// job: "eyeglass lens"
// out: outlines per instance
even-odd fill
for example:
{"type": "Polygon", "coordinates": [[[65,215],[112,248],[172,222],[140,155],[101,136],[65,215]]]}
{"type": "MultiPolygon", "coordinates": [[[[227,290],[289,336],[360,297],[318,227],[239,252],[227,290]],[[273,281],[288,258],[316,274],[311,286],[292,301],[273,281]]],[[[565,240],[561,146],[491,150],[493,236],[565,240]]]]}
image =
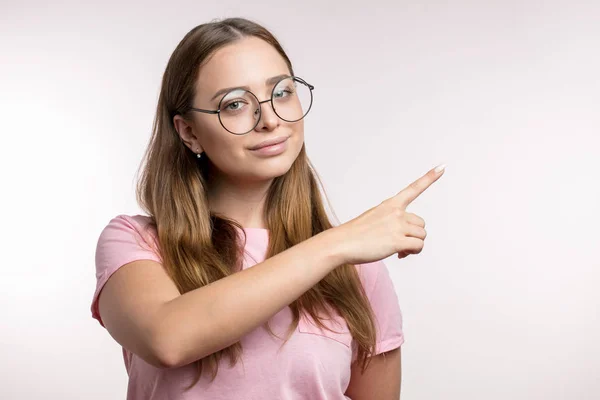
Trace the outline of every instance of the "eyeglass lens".
{"type": "MultiPolygon", "coordinates": [[[[255,95],[248,91],[242,89],[238,89],[227,93],[221,101],[219,117],[225,129],[233,133],[242,134],[251,131],[256,125],[261,114],[260,106],[255,95]]],[[[272,102],[275,113],[283,120],[290,122],[294,122],[303,118],[310,109],[312,102],[312,94],[308,86],[302,82],[290,77],[279,81],[272,92],[272,102]]]]}

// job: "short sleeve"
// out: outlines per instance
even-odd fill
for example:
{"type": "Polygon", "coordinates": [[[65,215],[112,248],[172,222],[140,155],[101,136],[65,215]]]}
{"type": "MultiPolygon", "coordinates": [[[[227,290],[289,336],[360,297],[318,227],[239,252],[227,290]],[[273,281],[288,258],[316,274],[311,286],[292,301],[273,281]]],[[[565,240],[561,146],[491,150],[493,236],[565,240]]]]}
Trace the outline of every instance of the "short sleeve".
{"type": "Polygon", "coordinates": [[[398,348],[404,343],[403,324],[403,320],[402,315],[394,285],[386,265],[381,261],[358,265],[359,275],[363,281],[364,287],[374,313],[377,332],[376,354],[378,354],[398,348]]]}
{"type": "Polygon", "coordinates": [[[99,314],[98,299],[100,293],[110,276],[123,265],[136,260],[145,259],[162,262],[158,253],[156,243],[156,237],[148,227],[149,217],[138,215],[132,216],[120,215],[110,220],[101,233],[98,239],[95,255],[96,279],[96,287],[93,297],[91,307],[92,317],[98,320],[100,324],[104,326],[99,314]]]}

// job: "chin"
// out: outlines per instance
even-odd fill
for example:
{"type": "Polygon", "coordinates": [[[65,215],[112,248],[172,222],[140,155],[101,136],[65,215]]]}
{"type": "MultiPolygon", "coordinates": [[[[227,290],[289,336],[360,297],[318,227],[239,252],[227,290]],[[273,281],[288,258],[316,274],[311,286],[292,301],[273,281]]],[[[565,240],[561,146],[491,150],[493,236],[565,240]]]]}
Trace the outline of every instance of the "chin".
{"type": "Polygon", "coordinates": [[[261,165],[257,165],[255,171],[256,175],[260,175],[264,179],[269,179],[284,175],[286,173],[289,171],[295,159],[281,157],[277,159],[262,160],[261,165]]]}

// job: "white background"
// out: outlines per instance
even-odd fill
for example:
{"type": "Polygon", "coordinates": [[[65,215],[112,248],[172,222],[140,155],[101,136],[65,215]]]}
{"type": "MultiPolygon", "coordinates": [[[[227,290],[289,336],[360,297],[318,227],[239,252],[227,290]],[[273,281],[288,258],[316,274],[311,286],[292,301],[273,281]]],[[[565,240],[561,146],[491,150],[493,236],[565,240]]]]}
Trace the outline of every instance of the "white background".
{"type": "Polygon", "coordinates": [[[171,52],[189,29],[215,18],[243,16],[263,24],[279,38],[291,58],[297,74],[315,86],[315,102],[305,124],[307,151],[321,176],[337,217],[343,223],[392,195],[439,163],[447,162],[447,173],[408,208],[426,220],[428,235],[423,253],[403,259],[386,258],[404,313],[403,400],[600,399],[600,271],[600,179],[600,4],[596,1],[305,1],[301,2],[228,0],[177,2],[2,2],[0,8],[0,158],[2,217],[0,300],[0,399],[124,399],[127,379],[119,346],[91,316],[89,307],[95,286],[94,253],[98,234],[113,216],[140,212],[134,197],[135,173],[149,138],[161,77],[171,52]]]}

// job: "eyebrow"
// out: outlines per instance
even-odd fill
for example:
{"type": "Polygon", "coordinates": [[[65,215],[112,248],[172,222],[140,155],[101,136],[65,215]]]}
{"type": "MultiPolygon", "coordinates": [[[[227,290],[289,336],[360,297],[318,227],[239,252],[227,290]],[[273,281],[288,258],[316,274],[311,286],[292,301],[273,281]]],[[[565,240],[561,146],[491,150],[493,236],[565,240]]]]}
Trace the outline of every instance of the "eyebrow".
{"type": "MultiPolygon", "coordinates": [[[[239,86],[235,87],[230,87],[221,89],[217,91],[211,99],[211,101],[213,101],[219,96],[228,92],[232,90],[239,89],[243,89],[249,91],[251,91],[250,90],[249,86],[239,86]]],[[[289,77],[291,76],[287,74],[282,74],[267,79],[265,82],[268,85],[274,84],[278,81],[284,78],[289,77]]]]}

